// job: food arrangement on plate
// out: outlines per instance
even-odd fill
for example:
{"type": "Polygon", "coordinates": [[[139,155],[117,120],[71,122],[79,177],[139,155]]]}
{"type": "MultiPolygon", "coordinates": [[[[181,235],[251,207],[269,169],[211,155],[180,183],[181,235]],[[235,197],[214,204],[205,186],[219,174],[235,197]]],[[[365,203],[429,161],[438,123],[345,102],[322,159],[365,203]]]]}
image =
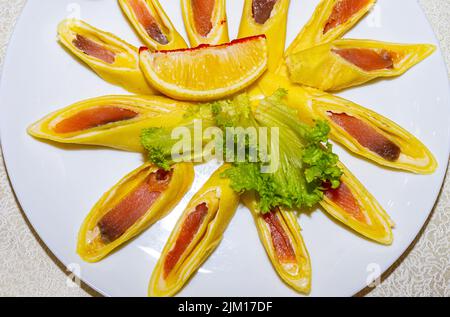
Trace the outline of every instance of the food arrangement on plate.
{"type": "MultiPolygon", "coordinates": [[[[206,132],[245,128],[230,141],[220,137],[213,140],[228,159],[210,178],[189,202],[171,234],[150,279],[148,292],[150,296],[173,296],[181,290],[218,245],[240,202],[251,212],[263,246],[276,272],[287,285],[300,293],[309,294],[312,281],[311,263],[297,218],[297,213],[320,205],[321,209],[358,234],[377,243],[388,245],[393,241],[393,222],[383,208],[358,179],[338,159],[329,140],[336,142],[355,155],[387,168],[421,174],[432,174],[438,166],[434,156],[420,140],[394,122],[364,107],[329,93],[387,77],[399,76],[434,52],[435,46],[422,44],[398,44],[356,39],[341,38],[376,5],[376,0],[322,0],[311,18],[288,49],[284,52],[289,0],[245,0],[238,38],[230,42],[224,0],[181,0],[184,21],[191,48],[178,33],[157,0],[119,0],[120,7],[146,46],[138,48],[109,33],[76,19],[64,20],[58,27],[59,42],[107,82],[120,86],[137,95],[113,95],[84,100],[48,115],[30,126],[27,132],[34,137],[61,143],[101,146],[144,154],[146,162],[121,180],[103,195],[87,216],[79,232],[77,252],[87,263],[100,261],[171,212],[190,188],[194,178],[194,164],[203,164],[213,137],[204,132],[199,144],[184,144],[181,160],[174,160],[173,151],[178,141],[172,137],[175,128],[193,134],[198,121],[206,132]],[[268,131],[269,154],[262,146],[253,148],[248,131],[268,131]],[[276,168],[267,170],[268,157],[276,153],[276,168]],[[244,146],[246,155],[240,158],[231,148],[244,146]]],[[[258,133],[252,136],[260,140],[262,135],[258,133]]]]}

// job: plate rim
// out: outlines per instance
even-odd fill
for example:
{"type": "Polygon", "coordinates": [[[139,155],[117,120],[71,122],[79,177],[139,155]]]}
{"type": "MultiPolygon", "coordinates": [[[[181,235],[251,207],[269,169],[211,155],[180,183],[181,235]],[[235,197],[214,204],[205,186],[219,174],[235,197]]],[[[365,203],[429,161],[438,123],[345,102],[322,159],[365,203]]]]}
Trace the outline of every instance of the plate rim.
{"type": "MultiPolygon", "coordinates": [[[[8,155],[2,138],[4,126],[2,118],[5,116],[0,116],[0,147],[2,154],[4,167],[11,191],[20,209],[21,214],[34,237],[37,238],[39,244],[44,250],[47,249],[50,254],[46,254],[62,272],[67,275],[69,271],[64,271],[61,267],[67,267],[65,262],[55,249],[38,231],[27,211],[22,207],[21,196],[16,190],[15,179],[9,171],[8,155]],[[42,247],[41,243],[46,245],[42,247]]],[[[434,200],[429,202],[430,205],[427,216],[415,235],[413,240],[391,261],[387,261],[386,268],[383,268],[380,277],[381,283],[391,275],[398,267],[401,262],[408,257],[410,252],[415,246],[424,233],[430,221],[434,215],[445,184],[447,173],[450,167],[450,129],[448,130],[449,142],[447,145],[447,163],[443,172],[439,177],[440,186],[437,190],[433,192],[434,200]]],[[[25,11],[31,6],[30,1],[26,1],[12,26],[12,30],[7,41],[2,67],[0,74],[0,94],[4,83],[5,72],[6,66],[11,58],[11,47],[17,35],[17,29],[23,18],[25,11]]],[[[438,38],[430,22],[429,18],[418,1],[415,1],[414,5],[418,6],[422,15],[426,19],[427,25],[431,32],[436,43],[438,43],[438,50],[439,60],[442,68],[449,72],[444,56],[442,48],[442,43],[438,38]]],[[[112,296],[97,287],[87,279],[82,278],[75,273],[72,273],[81,281],[80,287],[90,295],[92,290],[101,295],[107,297],[112,296]],[[89,287],[90,290],[86,290],[83,284],[89,287]]],[[[370,294],[375,288],[370,288],[367,286],[355,292],[352,296],[355,296],[363,292],[363,296],[370,294]],[[366,288],[370,290],[365,292],[366,288]]],[[[450,78],[447,74],[447,92],[450,96],[450,78]]],[[[0,113],[4,113],[3,105],[0,102],[0,113]]],[[[447,110],[450,115],[450,101],[447,106],[447,110]]]]}

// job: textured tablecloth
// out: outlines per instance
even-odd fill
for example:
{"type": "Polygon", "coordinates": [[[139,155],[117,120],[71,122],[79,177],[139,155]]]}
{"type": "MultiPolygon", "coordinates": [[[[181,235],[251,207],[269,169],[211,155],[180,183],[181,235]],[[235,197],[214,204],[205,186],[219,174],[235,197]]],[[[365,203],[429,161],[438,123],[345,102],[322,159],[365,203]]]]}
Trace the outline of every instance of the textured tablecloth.
{"type": "MultiPolygon", "coordinates": [[[[80,296],[99,295],[82,283],[81,287],[69,282],[66,268],[51,254],[28,223],[16,200],[8,180],[0,151],[0,296],[80,296]]],[[[379,296],[450,296],[450,177],[447,177],[446,182],[432,216],[419,238],[406,254],[384,275],[382,283],[372,291],[368,290],[363,291],[358,295],[379,296]]],[[[450,65],[450,0],[419,0],[434,29],[445,55],[447,65],[450,65]]],[[[22,0],[0,0],[0,65],[2,65],[7,45],[17,17],[26,1],[22,0]]]]}

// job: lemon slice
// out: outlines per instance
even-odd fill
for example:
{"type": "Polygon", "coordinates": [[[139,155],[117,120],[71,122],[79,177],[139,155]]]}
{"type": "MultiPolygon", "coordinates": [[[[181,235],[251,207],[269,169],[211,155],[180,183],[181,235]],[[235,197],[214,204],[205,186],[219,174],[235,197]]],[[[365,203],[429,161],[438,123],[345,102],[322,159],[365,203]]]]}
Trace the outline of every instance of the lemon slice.
{"type": "Polygon", "coordinates": [[[233,41],[229,43],[215,46],[203,45],[190,49],[151,52],[146,48],[140,48],[140,65],[147,79],[161,92],[175,99],[199,101],[209,101],[229,96],[249,86],[263,74],[267,67],[268,57],[266,38],[263,34],[233,41]]]}

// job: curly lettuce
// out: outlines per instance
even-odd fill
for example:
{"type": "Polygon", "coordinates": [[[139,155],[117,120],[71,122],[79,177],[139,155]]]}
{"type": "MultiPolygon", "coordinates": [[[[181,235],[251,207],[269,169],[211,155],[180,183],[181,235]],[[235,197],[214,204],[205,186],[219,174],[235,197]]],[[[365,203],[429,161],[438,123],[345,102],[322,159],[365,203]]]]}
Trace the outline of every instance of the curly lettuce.
{"type": "MultiPolygon", "coordinates": [[[[223,148],[224,160],[233,164],[222,176],[230,178],[232,188],[239,193],[255,191],[259,197],[260,209],[264,214],[280,206],[291,209],[299,209],[313,206],[322,200],[324,188],[338,188],[342,172],[338,166],[338,156],[333,153],[332,145],[328,141],[330,126],[324,121],[317,121],[313,127],[303,123],[298,112],[285,105],[284,101],[287,91],[279,90],[272,95],[259,101],[257,105],[253,105],[247,94],[239,95],[230,100],[222,100],[203,105],[198,105],[189,112],[182,126],[194,134],[194,121],[201,118],[205,123],[203,128],[216,126],[223,131],[223,139],[220,143],[223,148]],[[267,146],[261,146],[260,142],[251,142],[251,138],[260,141],[263,133],[269,134],[266,138],[267,146]],[[254,136],[248,131],[255,131],[254,136]],[[244,150],[244,155],[238,149],[244,150]]],[[[172,158],[172,150],[177,141],[172,138],[172,128],[151,128],[142,130],[141,143],[148,153],[148,159],[162,168],[169,169],[174,162],[172,158]]],[[[186,151],[187,159],[194,159],[195,148],[192,142],[186,151]]],[[[203,139],[203,145],[207,142],[203,139]]]]}
{"type": "Polygon", "coordinates": [[[226,103],[227,107],[222,107],[220,111],[214,112],[221,122],[225,117],[227,123],[234,122],[253,124],[257,127],[279,128],[279,140],[275,145],[279,153],[275,157],[279,160],[277,169],[271,173],[265,173],[262,168],[265,162],[235,162],[232,168],[226,171],[224,175],[230,178],[232,188],[238,192],[254,191],[258,194],[260,203],[260,210],[264,213],[280,206],[292,209],[297,209],[313,206],[322,200],[324,184],[328,184],[333,188],[338,188],[342,172],[337,165],[338,161],[338,156],[332,152],[332,146],[328,141],[330,128],[326,122],[318,121],[314,127],[300,122],[298,113],[284,104],[283,100],[287,92],[283,90],[279,90],[273,95],[260,101],[258,106],[252,113],[245,110],[240,114],[236,114],[236,109],[250,109],[251,107],[248,99],[240,97],[226,103]],[[234,109],[230,113],[228,109],[234,109]]]}

